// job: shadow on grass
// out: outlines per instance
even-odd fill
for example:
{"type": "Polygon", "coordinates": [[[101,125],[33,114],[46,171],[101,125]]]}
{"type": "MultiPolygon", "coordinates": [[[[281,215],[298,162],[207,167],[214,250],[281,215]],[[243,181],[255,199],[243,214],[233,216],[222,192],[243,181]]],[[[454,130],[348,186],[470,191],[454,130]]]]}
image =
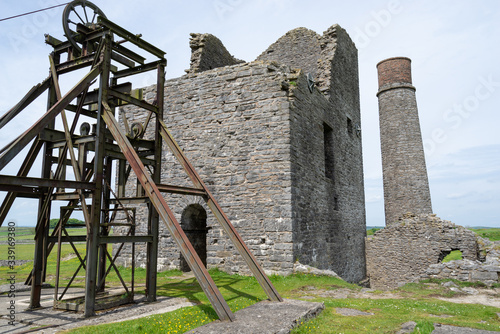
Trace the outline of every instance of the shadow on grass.
{"type": "MultiPolygon", "coordinates": [[[[250,277],[236,276],[232,276],[216,271],[210,273],[216,285],[226,301],[229,305],[233,301],[237,302],[243,298],[253,304],[254,303],[262,300],[262,298],[257,295],[260,293],[253,294],[254,291],[253,287],[248,291],[243,291],[245,285],[255,278],[250,277]]],[[[202,304],[210,305],[209,301],[195,278],[187,278],[179,281],[158,285],[157,294],[160,295],[170,297],[183,297],[202,306],[202,304]]]]}

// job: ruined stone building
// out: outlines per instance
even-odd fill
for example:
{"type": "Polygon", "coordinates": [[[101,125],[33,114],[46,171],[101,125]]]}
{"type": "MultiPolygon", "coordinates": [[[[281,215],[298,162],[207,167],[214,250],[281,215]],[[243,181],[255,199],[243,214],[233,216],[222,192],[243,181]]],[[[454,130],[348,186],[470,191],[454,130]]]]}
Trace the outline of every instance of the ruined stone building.
{"type": "MultiPolygon", "coordinates": [[[[367,273],[370,279],[370,287],[380,289],[393,289],[410,282],[417,282],[422,279],[429,278],[428,271],[431,266],[438,264],[453,250],[461,251],[463,258],[470,261],[479,261],[478,254],[479,250],[476,235],[473,231],[441,219],[433,215],[426,215],[404,214],[397,222],[375,233],[374,237],[366,241],[367,266],[367,273]]],[[[473,281],[475,277],[470,271],[472,265],[466,270],[457,270],[454,275],[446,278],[452,278],[464,281],[473,281]]]]}
{"type": "Polygon", "coordinates": [[[414,87],[412,83],[411,72],[411,59],[404,57],[393,57],[377,63],[379,87],[378,93],[381,143],[383,172],[384,201],[386,226],[397,223],[399,217],[408,212],[419,214],[428,214],[432,213],[431,199],[423,146],[414,87]]]}
{"type": "MultiPolygon", "coordinates": [[[[165,92],[165,123],[248,246],[267,273],[290,274],[295,261],[334,271],[347,281],[359,281],[365,277],[365,259],[364,238],[366,234],[359,95],[357,49],[344,29],[335,24],[322,35],[302,27],[287,33],[252,62],[235,59],[215,36],[207,34],[192,34],[190,45],[192,50],[191,66],[186,75],[166,81],[165,92]]],[[[166,198],[198,253],[208,267],[217,267],[229,273],[247,273],[246,266],[222,231],[202,199],[194,196],[170,195],[166,198]]],[[[166,230],[161,229],[158,262],[160,268],[186,268],[178,249],[166,230]]],[[[164,149],[162,179],[163,184],[190,185],[173,156],[164,149]]],[[[137,206],[136,211],[137,230],[145,229],[145,207],[137,206]]],[[[124,107],[121,112],[132,123],[137,116],[132,108],[124,107]]],[[[137,265],[145,262],[145,255],[137,246],[135,253],[137,265]]],[[[126,251],[117,262],[130,265],[131,253],[126,251]]],[[[127,186],[127,193],[137,192],[133,176],[127,186]]],[[[154,100],[150,86],[143,91],[147,99],[154,100]]],[[[152,139],[151,129],[147,129],[146,136],[152,139]]]]}
{"type": "Polygon", "coordinates": [[[430,278],[453,279],[464,281],[480,281],[490,285],[500,281],[500,259],[494,245],[489,245],[472,231],[437,217],[432,211],[428,180],[415,95],[415,88],[412,84],[411,75],[411,60],[403,57],[385,59],[377,64],[379,79],[379,90],[377,95],[379,100],[380,124],[386,221],[386,227],[376,232],[373,237],[366,240],[367,277],[372,288],[383,289],[393,289],[408,283],[430,278]],[[459,251],[463,259],[447,262],[442,261],[453,251],[459,251]]]}

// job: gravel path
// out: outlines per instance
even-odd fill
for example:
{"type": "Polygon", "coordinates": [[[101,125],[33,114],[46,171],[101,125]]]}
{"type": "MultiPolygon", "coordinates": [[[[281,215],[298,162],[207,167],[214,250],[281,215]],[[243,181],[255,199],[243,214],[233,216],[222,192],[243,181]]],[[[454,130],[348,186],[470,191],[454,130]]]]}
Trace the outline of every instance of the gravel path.
{"type": "MultiPolygon", "coordinates": [[[[10,302],[10,298],[6,294],[0,295],[0,333],[23,333],[35,327],[39,327],[43,326],[46,328],[36,330],[35,333],[55,333],[59,331],[78,327],[106,323],[125,321],[160,313],[164,313],[173,311],[179,308],[196,305],[185,298],[180,298],[158,297],[157,302],[151,303],[144,303],[144,296],[136,296],[136,303],[122,306],[109,310],[97,312],[97,316],[89,318],[84,318],[82,313],[77,313],[69,311],[57,311],[52,308],[54,288],[43,288],[41,302],[42,308],[31,311],[27,310],[29,305],[30,293],[29,289],[22,289],[25,291],[16,291],[15,301],[16,309],[14,326],[9,324],[8,312],[7,308],[10,302]]],[[[75,296],[81,296],[85,293],[83,289],[77,289],[69,288],[66,299],[75,296]]],[[[111,294],[120,292],[109,290],[111,294]]]]}

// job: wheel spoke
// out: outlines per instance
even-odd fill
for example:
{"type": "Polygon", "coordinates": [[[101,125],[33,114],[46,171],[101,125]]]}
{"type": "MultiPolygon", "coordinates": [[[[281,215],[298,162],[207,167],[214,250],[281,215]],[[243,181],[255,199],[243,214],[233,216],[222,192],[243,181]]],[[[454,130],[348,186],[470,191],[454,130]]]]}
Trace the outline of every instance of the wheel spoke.
{"type": "Polygon", "coordinates": [[[79,34],[76,32],[78,29],[78,25],[82,24],[87,27],[91,27],[97,22],[97,18],[100,16],[106,17],[102,11],[96,6],[92,3],[88,2],[85,0],[80,0],[72,2],[65,7],[63,15],[63,27],[68,40],[77,52],[81,49],[80,43],[73,38],[79,34]],[[86,11],[88,7],[89,11],[86,11]],[[72,19],[71,21],[70,16],[72,19]]]}
{"type": "Polygon", "coordinates": [[[85,23],[86,23],[76,11],[75,9],[72,9],[75,14],[77,15],[81,22],[85,25],[85,23]]]}
{"type": "Polygon", "coordinates": [[[82,5],[84,11],[85,17],[87,24],[89,22],[87,14],[85,5],[82,5]]]}

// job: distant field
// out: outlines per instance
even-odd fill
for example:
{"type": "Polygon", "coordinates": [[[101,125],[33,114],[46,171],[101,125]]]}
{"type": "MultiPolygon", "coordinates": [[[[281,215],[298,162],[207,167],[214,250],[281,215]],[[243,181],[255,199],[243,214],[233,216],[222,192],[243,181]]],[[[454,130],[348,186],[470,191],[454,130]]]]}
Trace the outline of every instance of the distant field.
{"type": "MultiPolygon", "coordinates": [[[[34,241],[35,229],[34,227],[15,227],[15,236],[16,242],[21,241],[24,243],[28,241],[34,241]]],[[[79,227],[77,228],[68,228],[66,229],[69,235],[86,235],[86,227],[79,227]]],[[[0,244],[8,242],[8,227],[3,225],[0,229],[0,244]]],[[[48,233],[52,233],[51,229],[48,233]]]]}
{"type": "MultiPolygon", "coordinates": [[[[473,231],[481,237],[486,238],[492,241],[500,241],[500,228],[494,228],[474,227],[467,228],[473,231]]],[[[377,231],[383,228],[384,227],[374,226],[367,226],[367,235],[372,235],[377,231]]]]}
{"type": "MultiPolygon", "coordinates": [[[[16,240],[33,240],[33,237],[35,232],[35,228],[33,227],[16,227],[15,230],[15,236],[16,240]]],[[[0,243],[5,242],[8,240],[8,226],[4,226],[0,227],[0,243]]]]}
{"type": "Polygon", "coordinates": [[[500,239],[500,228],[469,228],[473,231],[480,236],[484,238],[486,238],[492,241],[499,241],[500,239]]]}

